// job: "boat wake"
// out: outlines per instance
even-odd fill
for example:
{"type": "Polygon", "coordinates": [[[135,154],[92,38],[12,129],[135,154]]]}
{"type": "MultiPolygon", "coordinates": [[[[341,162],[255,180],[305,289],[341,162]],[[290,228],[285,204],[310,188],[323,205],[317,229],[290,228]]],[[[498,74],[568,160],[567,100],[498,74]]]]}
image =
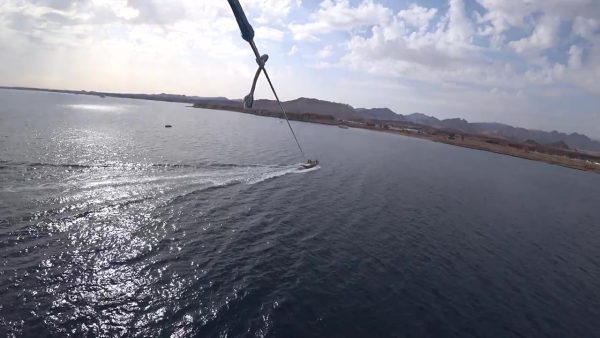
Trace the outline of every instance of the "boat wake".
{"type": "Polygon", "coordinates": [[[7,204],[6,209],[15,209],[17,205],[30,205],[23,210],[35,210],[33,214],[26,213],[12,216],[35,220],[44,219],[48,227],[64,230],[81,221],[106,218],[116,210],[123,217],[127,214],[135,215],[152,213],[152,210],[167,210],[184,200],[194,204],[198,201],[209,201],[218,196],[228,196],[230,193],[221,194],[218,190],[229,188],[249,186],[291,174],[300,174],[316,171],[319,167],[299,171],[299,165],[217,164],[213,163],[191,164],[149,164],[127,163],[93,164],[3,163],[5,170],[0,170],[0,180],[4,174],[14,177],[16,172],[20,172],[24,176],[22,180],[13,180],[7,185],[0,187],[0,198],[15,202],[14,208],[7,204]]]}
{"type": "Polygon", "coordinates": [[[308,173],[319,169],[319,166],[308,169],[301,169],[299,165],[224,164],[220,163],[178,164],[105,163],[99,164],[64,164],[42,163],[4,163],[4,168],[16,170],[22,170],[33,175],[28,180],[14,182],[1,188],[0,191],[15,193],[21,192],[44,191],[84,194],[94,191],[111,189],[115,192],[130,192],[156,190],[164,192],[192,187],[220,187],[238,184],[252,185],[290,174],[308,173]],[[59,179],[48,180],[51,176],[59,179]],[[47,183],[53,181],[57,183],[47,183]]]}

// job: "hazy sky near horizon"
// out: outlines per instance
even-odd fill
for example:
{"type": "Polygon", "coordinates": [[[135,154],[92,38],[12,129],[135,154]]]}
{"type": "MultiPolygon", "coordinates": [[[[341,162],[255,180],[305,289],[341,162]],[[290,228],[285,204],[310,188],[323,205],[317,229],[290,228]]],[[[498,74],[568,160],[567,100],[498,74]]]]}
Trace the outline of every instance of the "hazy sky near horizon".
{"type": "MultiPolygon", "coordinates": [[[[388,107],[401,114],[420,112],[441,118],[460,117],[473,121],[497,121],[531,128],[585,133],[600,140],[600,0],[240,0],[256,32],[256,40],[260,50],[270,55],[268,66],[281,97],[286,100],[303,96],[348,103],[356,107],[388,107]]],[[[242,39],[226,0],[0,0],[0,85],[10,85],[125,92],[165,93],[241,98],[247,93],[256,67],[250,49],[242,39]]],[[[271,98],[264,80],[259,83],[256,98],[271,98]]]]}

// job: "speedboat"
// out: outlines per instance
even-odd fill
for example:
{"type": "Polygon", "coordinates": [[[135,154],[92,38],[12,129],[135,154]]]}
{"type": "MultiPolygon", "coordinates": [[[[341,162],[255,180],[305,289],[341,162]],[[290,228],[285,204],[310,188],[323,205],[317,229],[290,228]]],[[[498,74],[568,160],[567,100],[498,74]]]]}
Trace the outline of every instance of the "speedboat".
{"type": "Polygon", "coordinates": [[[309,169],[315,167],[319,164],[319,161],[317,160],[307,160],[306,162],[301,164],[301,169],[309,169]]]}

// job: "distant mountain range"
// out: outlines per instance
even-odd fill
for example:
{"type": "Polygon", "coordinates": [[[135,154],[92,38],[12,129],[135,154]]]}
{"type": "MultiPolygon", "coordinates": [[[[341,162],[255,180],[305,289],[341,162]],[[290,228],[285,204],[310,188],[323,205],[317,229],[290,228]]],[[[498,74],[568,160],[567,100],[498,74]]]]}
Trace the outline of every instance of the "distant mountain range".
{"type": "MultiPolygon", "coordinates": [[[[347,104],[333,102],[309,98],[299,98],[284,103],[285,110],[295,113],[308,113],[332,116],[338,119],[349,120],[374,120],[396,122],[406,122],[457,133],[476,134],[502,138],[521,142],[532,141],[542,145],[565,146],[574,149],[596,152],[600,152],[600,142],[578,133],[568,134],[556,131],[551,132],[521,128],[499,123],[471,123],[464,119],[455,118],[442,120],[420,113],[405,115],[398,114],[387,108],[355,108],[347,104]]],[[[275,100],[256,100],[253,109],[257,110],[276,111],[280,110],[275,100]]],[[[200,103],[210,103],[216,105],[232,106],[230,105],[240,106],[241,102],[236,100],[209,99],[211,100],[199,100],[200,103]]]]}
{"type": "MultiPolygon", "coordinates": [[[[351,105],[309,98],[299,98],[297,99],[285,102],[284,106],[287,111],[297,113],[310,113],[320,115],[328,115],[333,116],[339,119],[353,119],[360,118],[360,114],[351,105]]],[[[276,101],[268,100],[255,100],[253,108],[257,110],[279,111],[279,107],[276,101]]]]}
{"type": "MultiPolygon", "coordinates": [[[[562,148],[568,148],[593,152],[600,152],[600,141],[593,140],[585,135],[577,133],[568,134],[556,131],[551,132],[521,128],[499,123],[472,123],[459,118],[441,120],[434,117],[419,113],[404,115],[398,114],[387,108],[355,108],[347,104],[302,97],[283,103],[286,110],[292,113],[321,115],[344,120],[375,120],[385,122],[398,122],[416,125],[458,133],[483,135],[517,141],[534,143],[562,148]]],[[[33,90],[77,94],[152,100],[187,103],[218,107],[227,109],[240,110],[242,106],[242,100],[233,100],[223,97],[204,97],[169,94],[136,94],[65,90],[19,87],[0,87],[4,89],[33,90]]],[[[253,110],[260,110],[270,112],[277,112],[279,108],[275,100],[255,100],[253,110]]]]}
{"type": "Polygon", "coordinates": [[[567,146],[572,149],[591,151],[596,152],[600,151],[600,142],[589,138],[585,135],[577,133],[573,133],[569,134],[556,131],[551,132],[521,128],[499,123],[471,123],[464,119],[457,119],[459,118],[440,120],[434,117],[418,113],[408,115],[401,117],[411,122],[455,132],[484,135],[498,137],[522,142],[533,141],[545,145],[550,145],[563,148],[567,146]]]}

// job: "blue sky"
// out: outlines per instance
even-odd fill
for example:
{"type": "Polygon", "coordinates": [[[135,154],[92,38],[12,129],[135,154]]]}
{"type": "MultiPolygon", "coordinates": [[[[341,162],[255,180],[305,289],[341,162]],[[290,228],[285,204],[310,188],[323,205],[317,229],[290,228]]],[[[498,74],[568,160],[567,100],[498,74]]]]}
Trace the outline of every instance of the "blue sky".
{"type": "MultiPolygon", "coordinates": [[[[240,0],[256,30],[256,40],[262,52],[270,54],[268,66],[283,98],[310,97],[348,103],[358,107],[389,107],[401,114],[420,112],[441,118],[462,117],[472,121],[498,121],[531,128],[585,133],[600,140],[600,2],[596,0],[430,0],[414,1],[372,0],[240,0]]],[[[255,69],[252,53],[240,36],[226,0],[5,0],[0,5],[0,78],[3,85],[15,85],[129,92],[165,92],[204,96],[244,97],[255,69]]],[[[271,98],[265,82],[260,82],[257,97],[271,98]]]]}

